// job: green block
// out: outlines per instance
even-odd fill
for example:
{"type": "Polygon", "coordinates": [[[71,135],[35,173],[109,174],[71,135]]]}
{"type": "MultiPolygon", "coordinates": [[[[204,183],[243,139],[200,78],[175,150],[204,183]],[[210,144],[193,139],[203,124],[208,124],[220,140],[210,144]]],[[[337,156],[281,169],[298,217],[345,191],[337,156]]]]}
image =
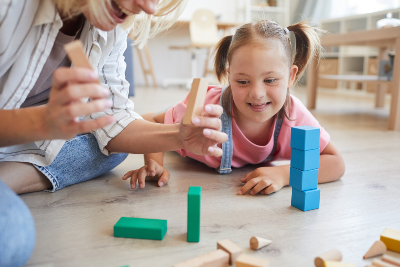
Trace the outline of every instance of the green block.
{"type": "Polygon", "coordinates": [[[200,240],[200,218],[201,196],[201,187],[189,187],[188,198],[188,210],[187,233],[187,242],[199,242],[200,240]]]}
{"type": "Polygon", "coordinates": [[[164,237],[167,230],[167,220],[151,219],[138,218],[126,217],[121,217],[119,221],[114,225],[114,236],[117,237],[134,238],[143,239],[162,240],[164,237]]]}

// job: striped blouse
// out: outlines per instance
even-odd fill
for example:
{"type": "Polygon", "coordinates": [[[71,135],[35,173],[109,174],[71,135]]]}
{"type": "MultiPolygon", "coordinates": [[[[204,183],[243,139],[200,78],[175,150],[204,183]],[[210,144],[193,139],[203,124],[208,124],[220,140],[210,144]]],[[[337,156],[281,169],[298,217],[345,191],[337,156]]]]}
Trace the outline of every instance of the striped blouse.
{"type": "MultiPolygon", "coordinates": [[[[57,35],[63,23],[52,0],[0,0],[0,108],[9,110],[20,108],[36,81],[51,51],[57,35]]],[[[110,90],[114,105],[103,112],[94,113],[84,118],[86,120],[95,119],[107,115],[115,116],[116,122],[103,128],[91,132],[96,137],[100,150],[106,155],[110,155],[106,148],[109,141],[117,135],[131,122],[142,117],[133,111],[134,105],[132,101],[128,99],[129,85],[125,78],[125,71],[126,65],[123,54],[127,46],[127,32],[118,26],[114,30],[107,32],[97,29],[86,20],[80,39],[84,45],[85,51],[93,68],[99,75],[101,84],[110,90]]],[[[4,147],[0,147],[0,161],[12,161],[27,162],[47,167],[56,157],[66,140],[43,140],[26,144],[4,147]]],[[[0,123],[0,129],[7,126],[0,123]]]]}

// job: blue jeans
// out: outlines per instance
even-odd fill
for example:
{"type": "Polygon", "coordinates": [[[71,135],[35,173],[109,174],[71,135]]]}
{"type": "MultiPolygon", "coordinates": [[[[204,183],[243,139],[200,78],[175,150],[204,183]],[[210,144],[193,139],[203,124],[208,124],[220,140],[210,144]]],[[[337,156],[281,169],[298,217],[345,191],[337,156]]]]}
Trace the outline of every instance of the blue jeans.
{"type": "Polygon", "coordinates": [[[31,214],[25,203],[9,188],[0,180],[0,267],[14,267],[23,266],[27,261],[32,253],[35,242],[35,225],[31,214]]]}
{"type": "Polygon", "coordinates": [[[125,153],[115,154],[107,156],[102,153],[99,148],[95,137],[91,134],[76,135],[73,139],[67,141],[62,148],[53,162],[49,166],[45,167],[33,165],[49,179],[53,186],[51,192],[61,189],[67,186],[86,181],[99,176],[111,170],[120,164],[129,155],[125,153]]]}

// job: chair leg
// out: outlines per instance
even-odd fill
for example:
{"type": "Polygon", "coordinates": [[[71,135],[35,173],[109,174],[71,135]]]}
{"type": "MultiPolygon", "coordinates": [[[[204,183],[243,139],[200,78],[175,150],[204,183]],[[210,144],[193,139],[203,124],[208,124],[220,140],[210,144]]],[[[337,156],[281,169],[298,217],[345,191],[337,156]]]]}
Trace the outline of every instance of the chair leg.
{"type": "Polygon", "coordinates": [[[149,84],[147,76],[147,71],[144,64],[141,52],[136,46],[136,49],[140,62],[143,73],[144,79],[145,77],[146,87],[149,87],[149,84]]]}
{"type": "Polygon", "coordinates": [[[144,49],[147,59],[147,61],[149,66],[148,73],[152,76],[153,84],[154,87],[158,87],[155,76],[153,68],[151,61],[150,54],[148,50],[147,46],[145,46],[144,49]]]}

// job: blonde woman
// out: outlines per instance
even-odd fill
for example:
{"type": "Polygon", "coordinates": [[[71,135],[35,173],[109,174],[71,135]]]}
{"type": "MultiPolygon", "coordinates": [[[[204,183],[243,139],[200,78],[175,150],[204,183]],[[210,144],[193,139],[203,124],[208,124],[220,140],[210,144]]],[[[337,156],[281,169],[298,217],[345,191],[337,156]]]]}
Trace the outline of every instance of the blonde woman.
{"type": "Polygon", "coordinates": [[[0,266],[21,266],[28,260],[33,248],[35,235],[32,217],[24,203],[15,194],[27,193],[46,189],[53,192],[66,186],[94,178],[112,169],[124,160],[128,153],[148,153],[184,149],[200,154],[220,156],[223,151],[215,145],[226,140],[227,136],[220,132],[222,108],[217,105],[209,105],[209,116],[195,119],[197,127],[155,124],[145,121],[134,111],[133,104],[128,98],[129,85],[125,79],[125,65],[123,54],[125,50],[128,31],[133,31],[137,45],[142,46],[148,38],[171,26],[184,7],[183,0],[92,0],[0,0],[0,225],[0,266]],[[63,45],[75,39],[80,39],[94,71],[76,68],[70,68],[71,64],[65,54],[63,45]],[[89,102],[81,102],[88,97],[89,102]]]}

